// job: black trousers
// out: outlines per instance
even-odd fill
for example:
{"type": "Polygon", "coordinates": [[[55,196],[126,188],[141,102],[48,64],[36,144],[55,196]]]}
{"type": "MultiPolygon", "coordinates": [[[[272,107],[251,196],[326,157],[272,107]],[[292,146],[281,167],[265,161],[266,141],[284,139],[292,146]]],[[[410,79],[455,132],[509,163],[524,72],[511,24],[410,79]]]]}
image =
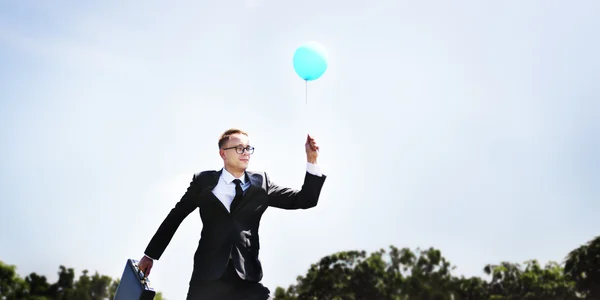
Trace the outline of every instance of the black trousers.
{"type": "Polygon", "coordinates": [[[272,300],[269,289],[265,287],[260,283],[252,282],[248,282],[240,278],[230,260],[225,271],[223,276],[219,280],[210,282],[190,283],[190,284],[186,300],[272,300]]]}

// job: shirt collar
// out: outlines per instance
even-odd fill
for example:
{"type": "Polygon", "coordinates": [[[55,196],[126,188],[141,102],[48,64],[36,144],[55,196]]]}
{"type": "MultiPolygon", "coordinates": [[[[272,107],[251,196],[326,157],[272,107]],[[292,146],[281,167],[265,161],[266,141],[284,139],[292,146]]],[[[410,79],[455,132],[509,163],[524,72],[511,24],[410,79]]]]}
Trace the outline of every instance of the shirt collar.
{"type": "MultiPolygon", "coordinates": [[[[232,183],[233,180],[236,179],[235,177],[224,168],[222,170],[222,177],[225,181],[228,184],[232,183]]],[[[246,183],[245,172],[240,178],[236,178],[239,179],[241,181],[242,185],[246,183]]]]}

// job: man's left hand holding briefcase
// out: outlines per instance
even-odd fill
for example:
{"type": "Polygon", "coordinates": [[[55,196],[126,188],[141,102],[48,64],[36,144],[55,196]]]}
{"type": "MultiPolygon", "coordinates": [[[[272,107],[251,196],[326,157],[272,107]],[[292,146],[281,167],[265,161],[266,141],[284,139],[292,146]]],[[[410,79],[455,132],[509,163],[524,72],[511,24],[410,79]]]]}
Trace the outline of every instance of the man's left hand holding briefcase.
{"type": "Polygon", "coordinates": [[[119,284],[116,291],[114,300],[153,300],[156,293],[150,285],[150,282],[147,275],[140,269],[138,260],[128,259],[119,284]]]}

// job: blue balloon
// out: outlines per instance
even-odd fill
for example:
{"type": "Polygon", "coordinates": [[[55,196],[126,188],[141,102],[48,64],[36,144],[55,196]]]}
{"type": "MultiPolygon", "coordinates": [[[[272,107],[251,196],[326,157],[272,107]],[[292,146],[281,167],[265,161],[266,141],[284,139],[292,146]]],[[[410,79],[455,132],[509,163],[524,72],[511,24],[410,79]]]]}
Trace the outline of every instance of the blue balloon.
{"type": "Polygon", "coordinates": [[[303,79],[309,81],[319,79],[324,73],[328,66],[328,55],[325,47],[317,42],[312,41],[304,44],[297,48],[293,57],[293,65],[296,73],[303,79]]]}

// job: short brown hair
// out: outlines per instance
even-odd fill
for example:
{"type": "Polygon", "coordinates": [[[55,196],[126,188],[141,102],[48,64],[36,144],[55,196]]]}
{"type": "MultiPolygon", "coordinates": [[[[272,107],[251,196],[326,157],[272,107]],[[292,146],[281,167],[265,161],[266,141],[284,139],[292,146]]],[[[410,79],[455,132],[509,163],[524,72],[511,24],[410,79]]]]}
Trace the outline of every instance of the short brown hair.
{"type": "Polygon", "coordinates": [[[224,144],[228,141],[231,135],[236,134],[242,134],[248,136],[248,134],[244,131],[240,129],[236,128],[232,128],[227,130],[220,136],[218,143],[219,148],[222,148],[224,144]]]}

